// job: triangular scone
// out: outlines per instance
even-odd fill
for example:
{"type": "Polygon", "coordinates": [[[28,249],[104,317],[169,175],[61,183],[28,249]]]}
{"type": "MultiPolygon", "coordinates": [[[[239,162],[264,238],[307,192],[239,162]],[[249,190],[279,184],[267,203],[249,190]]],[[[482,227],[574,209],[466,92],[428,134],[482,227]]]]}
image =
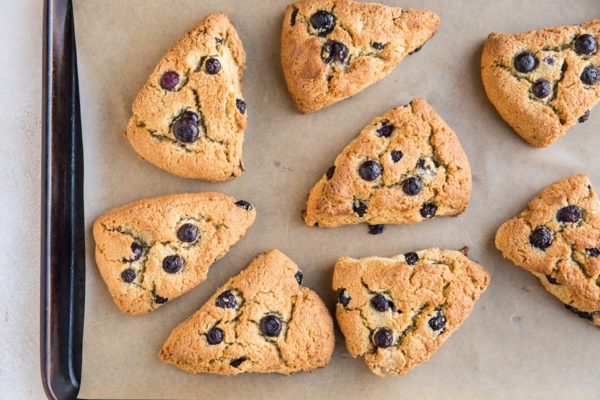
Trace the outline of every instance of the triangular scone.
{"type": "Polygon", "coordinates": [[[128,125],[126,136],[140,157],[173,174],[184,177],[214,181],[223,181],[240,175],[243,168],[241,160],[244,131],[246,127],[246,104],[241,93],[241,82],[245,64],[245,53],[240,39],[227,15],[220,13],[207,16],[171,48],[156,67],[133,103],[133,114],[128,125]]]}
{"type": "Polygon", "coordinates": [[[281,39],[281,61],[288,89],[298,110],[302,112],[310,112],[318,110],[359,92],[371,84],[385,77],[405,56],[415,52],[438,31],[439,17],[431,11],[410,9],[406,10],[375,3],[362,3],[349,0],[306,0],[289,5],[284,16],[281,39]]]}
{"type": "Polygon", "coordinates": [[[467,318],[476,302],[489,283],[490,277],[483,267],[469,259],[461,252],[434,248],[405,254],[392,258],[371,257],[358,260],[346,257],[339,259],[334,268],[333,289],[338,291],[338,301],[336,313],[337,321],[345,338],[347,350],[353,357],[362,356],[373,373],[381,376],[403,374],[428,359],[467,318]]]}
{"type": "Polygon", "coordinates": [[[506,258],[537,276],[545,289],[561,300],[568,309],[600,326],[600,204],[587,176],[581,174],[557,181],[546,188],[529,203],[528,207],[516,217],[506,222],[498,229],[495,240],[496,246],[506,258]]]}
{"type": "Polygon", "coordinates": [[[454,132],[424,100],[415,99],[409,105],[393,109],[384,115],[376,118],[362,130],[358,137],[346,147],[309,194],[304,220],[308,226],[330,227],[366,222],[372,225],[414,223],[439,215],[458,215],[466,209],[471,193],[471,172],[467,158],[454,132]]]}
{"type": "Polygon", "coordinates": [[[96,260],[101,274],[115,303],[125,314],[138,315],[144,314],[185,293],[205,280],[209,269],[213,262],[226,254],[231,246],[242,238],[255,219],[255,211],[250,203],[218,193],[199,193],[171,195],[142,200],[108,211],[97,219],[92,230],[96,244],[96,260]]]}
{"type": "Polygon", "coordinates": [[[589,117],[589,111],[600,99],[600,78],[597,73],[600,68],[600,18],[580,25],[550,28],[515,34],[491,33],[484,45],[481,66],[481,70],[484,87],[490,100],[504,120],[522,137],[533,146],[546,147],[564,135],[566,131],[578,122],[583,122],[589,117]]]}
{"type": "Polygon", "coordinates": [[[213,373],[227,375],[235,375],[245,372],[272,372],[288,374],[300,371],[308,371],[327,366],[334,348],[333,322],[326,307],[316,293],[302,285],[302,273],[294,262],[278,250],[273,250],[254,259],[247,268],[232,278],[223,286],[195,313],[173,330],[160,352],[161,359],[191,373],[213,373]]]}

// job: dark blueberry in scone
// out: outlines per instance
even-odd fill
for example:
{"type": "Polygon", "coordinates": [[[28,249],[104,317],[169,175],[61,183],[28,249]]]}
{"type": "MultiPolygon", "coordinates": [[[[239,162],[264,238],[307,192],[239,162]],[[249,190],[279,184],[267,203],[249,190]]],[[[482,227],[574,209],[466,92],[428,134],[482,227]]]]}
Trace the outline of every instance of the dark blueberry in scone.
{"type": "Polygon", "coordinates": [[[580,117],[578,118],[578,122],[581,123],[583,123],[587,121],[590,115],[590,110],[586,110],[584,114],[580,117]]]}
{"type": "MultiPolygon", "coordinates": [[[[243,356],[239,358],[231,360],[229,365],[235,368],[238,368],[243,362],[247,360],[247,358],[243,356]]],[[[296,11],[297,13],[297,8],[296,11]]]]}
{"type": "Polygon", "coordinates": [[[143,246],[140,244],[136,242],[133,242],[131,245],[131,250],[133,254],[132,261],[134,261],[138,260],[141,256],[143,252],[143,246]]]}
{"type": "Polygon", "coordinates": [[[244,209],[248,211],[253,209],[253,207],[251,203],[247,201],[243,200],[240,200],[235,203],[236,205],[237,206],[244,209]]]}
{"type": "Polygon", "coordinates": [[[241,99],[236,99],[236,106],[239,111],[241,114],[245,114],[247,105],[245,101],[241,99]]]}
{"type": "Polygon", "coordinates": [[[366,212],[368,206],[361,201],[358,201],[358,204],[354,203],[352,207],[354,212],[360,217],[363,217],[366,212]]]}
{"type": "Polygon", "coordinates": [[[180,141],[186,143],[191,143],[195,142],[198,138],[199,134],[198,123],[198,118],[197,114],[190,112],[186,112],[178,119],[177,119],[173,125],[173,132],[175,137],[180,141]]]}
{"type": "Polygon", "coordinates": [[[121,277],[124,282],[129,283],[133,282],[134,281],[136,277],[136,273],[133,269],[129,268],[126,269],[121,272],[121,277]]]}
{"type": "Polygon", "coordinates": [[[301,285],[303,281],[303,273],[301,271],[297,271],[294,276],[298,283],[299,284],[301,285]]]}
{"type": "Polygon", "coordinates": [[[412,55],[419,52],[420,51],[421,51],[424,45],[422,45],[416,48],[412,51],[408,53],[408,55],[412,55]]]}
{"type": "Polygon", "coordinates": [[[552,276],[550,275],[546,275],[546,278],[549,283],[554,285],[558,285],[559,284],[557,280],[552,276]]]}
{"type": "Polygon", "coordinates": [[[226,290],[219,295],[216,300],[215,303],[217,307],[230,309],[236,307],[237,303],[235,296],[231,291],[227,290],[226,290]]]}
{"type": "Polygon", "coordinates": [[[533,84],[532,89],[533,94],[538,98],[542,99],[548,97],[552,91],[552,87],[548,81],[543,79],[539,79],[533,84]]]}
{"type": "Polygon", "coordinates": [[[163,269],[168,273],[176,273],[180,271],[182,269],[183,265],[183,259],[178,255],[169,255],[164,258],[162,264],[163,269]]]}
{"type": "Polygon", "coordinates": [[[596,247],[594,248],[587,248],[586,251],[590,257],[596,257],[600,256],[600,247],[596,247]]]}
{"type": "Polygon", "coordinates": [[[345,307],[348,305],[351,299],[351,297],[348,293],[346,289],[342,289],[339,293],[338,298],[339,303],[343,305],[345,307]]]}
{"type": "Polygon", "coordinates": [[[273,315],[267,315],[260,320],[260,327],[262,334],[269,337],[273,337],[278,336],[282,329],[282,325],[281,321],[277,316],[273,315]]]}
{"type": "Polygon", "coordinates": [[[404,255],[406,263],[410,265],[414,265],[419,259],[418,254],[414,252],[409,252],[404,255]]]}
{"type": "Polygon", "coordinates": [[[593,317],[592,313],[583,311],[580,310],[567,304],[565,304],[565,307],[570,311],[574,313],[580,317],[586,319],[591,320],[594,318],[593,317]]]}
{"type": "Polygon", "coordinates": [[[370,303],[372,307],[376,310],[380,312],[384,312],[388,310],[393,304],[392,302],[388,300],[385,296],[381,294],[377,294],[372,298],[370,303]]]}
{"type": "Polygon", "coordinates": [[[392,134],[394,129],[394,125],[390,124],[389,121],[383,121],[382,124],[376,131],[377,136],[389,138],[392,134]]]}
{"type": "Polygon", "coordinates": [[[168,298],[165,298],[158,295],[154,295],[153,300],[156,304],[163,304],[167,302],[168,302],[168,298]]]}
{"type": "Polygon", "coordinates": [[[292,26],[294,26],[296,22],[297,15],[299,10],[298,8],[294,8],[291,15],[290,24],[292,26]]]}
{"type": "Polygon", "coordinates": [[[335,166],[330,166],[326,172],[326,176],[327,180],[329,180],[333,177],[335,170],[335,166]]]}
{"type": "Polygon", "coordinates": [[[544,57],[544,62],[549,65],[554,65],[555,59],[553,57],[549,56],[545,58],[544,57]]]}
{"type": "Polygon", "coordinates": [[[428,322],[429,325],[432,330],[437,331],[444,329],[446,321],[446,320],[445,316],[440,312],[442,311],[438,309],[435,315],[430,318],[428,322]]]}
{"type": "Polygon", "coordinates": [[[431,202],[429,203],[425,203],[420,210],[420,215],[424,218],[431,218],[435,215],[437,210],[437,206],[435,203],[431,202]]]}
{"type": "Polygon", "coordinates": [[[160,86],[164,89],[168,91],[171,91],[175,89],[175,88],[179,83],[179,76],[177,72],[173,71],[166,71],[162,76],[160,80],[160,86]]]}
{"type": "Polygon", "coordinates": [[[544,226],[539,226],[533,230],[530,236],[530,243],[535,247],[544,250],[548,248],[552,243],[553,239],[552,234],[549,229],[544,226]]]}
{"type": "Polygon", "coordinates": [[[384,44],[378,42],[374,42],[370,45],[375,49],[378,50],[382,50],[384,48],[384,44]]]}
{"type": "Polygon", "coordinates": [[[359,168],[359,174],[361,178],[367,181],[373,181],[381,175],[382,171],[382,167],[380,163],[376,161],[372,160],[368,160],[362,164],[359,168]]]}
{"type": "Polygon", "coordinates": [[[422,188],[422,184],[420,178],[416,177],[410,177],[403,182],[402,186],[404,193],[410,196],[412,196],[416,195],[420,192],[422,188]]]}
{"type": "Polygon", "coordinates": [[[393,150],[391,153],[391,158],[394,163],[396,163],[400,161],[402,159],[403,155],[402,151],[398,150],[393,150]]]}
{"type": "Polygon", "coordinates": [[[559,222],[568,223],[575,223],[582,219],[582,212],[581,208],[575,205],[569,205],[558,210],[556,217],[559,222]]]}
{"type": "Polygon", "coordinates": [[[215,345],[219,344],[223,341],[224,337],[224,333],[223,330],[217,327],[212,327],[206,334],[207,342],[211,345],[215,345]]]}
{"type": "Polygon", "coordinates": [[[586,84],[589,85],[593,85],[597,83],[598,79],[598,71],[596,67],[592,65],[587,65],[584,69],[580,77],[581,81],[586,84]]]}
{"type": "Polygon", "coordinates": [[[194,242],[198,239],[199,233],[198,227],[191,223],[184,223],[177,231],[177,236],[179,240],[190,243],[194,242]]]}
{"type": "Polygon", "coordinates": [[[384,224],[377,224],[375,225],[369,225],[369,233],[375,235],[383,233],[385,226],[384,224]]]}
{"type": "Polygon", "coordinates": [[[524,52],[517,55],[514,60],[514,66],[516,70],[522,73],[527,73],[532,71],[537,65],[537,61],[535,57],[532,53],[524,52]]]}
{"type": "Polygon", "coordinates": [[[575,41],[575,49],[577,54],[582,55],[588,55],[594,53],[596,50],[597,44],[596,40],[592,35],[588,34],[584,34],[577,37],[575,41]]]}
{"type": "Polygon", "coordinates": [[[374,345],[380,348],[387,348],[393,345],[393,334],[389,329],[385,328],[379,328],[373,335],[372,340],[374,345]]]}
{"type": "Polygon", "coordinates": [[[333,40],[329,40],[323,44],[321,51],[321,56],[324,62],[327,64],[331,63],[332,61],[336,62],[343,63],[347,60],[349,53],[347,46],[343,43],[339,41],[333,40]]]}
{"type": "Polygon", "coordinates": [[[216,58],[212,57],[209,57],[206,61],[205,67],[207,73],[213,75],[218,73],[221,69],[221,65],[220,61],[216,58]]]}
{"type": "Polygon", "coordinates": [[[321,37],[325,37],[332,32],[334,28],[336,23],[336,19],[334,15],[327,11],[323,10],[319,10],[313,14],[310,18],[310,22],[312,27],[317,31],[317,35],[321,37]]]}

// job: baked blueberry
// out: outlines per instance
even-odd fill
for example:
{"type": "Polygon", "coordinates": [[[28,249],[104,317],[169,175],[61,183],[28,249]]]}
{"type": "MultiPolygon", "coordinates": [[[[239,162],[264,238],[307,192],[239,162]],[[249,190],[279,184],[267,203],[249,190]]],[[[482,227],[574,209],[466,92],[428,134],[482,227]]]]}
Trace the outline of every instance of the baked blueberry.
{"type": "Polygon", "coordinates": [[[382,167],[380,163],[376,161],[372,160],[368,160],[362,164],[359,168],[359,174],[361,178],[367,181],[373,181],[381,175],[382,171],[382,167]]]}
{"type": "Polygon", "coordinates": [[[431,329],[435,331],[443,330],[445,326],[446,322],[446,318],[445,317],[442,313],[440,309],[436,309],[436,314],[429,319],[428,324],[431,329]]]}
{"type": "Polygon", "coordinates": [[[385,226],[384,224],[378,224],[374,225],[369,225],[369,233],[373,235],[375,235],[383,233],[385,226]]]}
{"type": "Polygon", "coordinates": [[[319,10],[313,14],[310,18],[310,23],[312,27],[316,30],[318,36],[322,37],[326,36],[332,32],[334,28],[336,23],[336,19],[334,15],[327,11],[323,10],[319,10]]]}
{"type": "Polygon", "coordinates": [[[545,58],[544,57],[544,62],[549,65],[554,65],[555,59],[553,57],[549,56],[545,58]]]}
{"type": "Polygon", "coordinates": [[[182,269],[183,265],[183,259],[178,255],[169,255],[164,258],[162,264],[163,269],[168,273],[176,273],[180,271],[182,269]]]}
{"type": "Polygon", "coordinates": [[[409,265],[414,265],[419,259],[418,254],[415,252],[409,252],[404,255],[406,263],[409,265]]]}
{"type": "Polygon", "coordinates": [[[402,186],[404,193],[410,196],[412,196],[416,195],[420,192],[422,188],[422,184],[420,178],[416,177],[410,177],[403,182],[402,186]]]}
{"type": "Polygon", "coordinates": [[[578,118],[578,122],[581,123],[583,123],[587,121],[590,115],[590,110],[586,110],[583,115],[578,118]]]}
{"type": "Polygon", "coordinates": [[[130,247],[133,254],[132,261],[135,261],[139,259],[143,253],[143,247],[140,243],[136,242],[132,242],[131,247],[130,247]]]}
{"type": "MultiPolygon", "coordinates": [[[[243,362],[247,360],[247,357],[243,356],[242,357],[235,359],[231,360],[229,365],[235,368],[238,368],[243,362]]],[[[297,8],[296,11],[297,13],[297,8]]]]}
{"type": "Polygon", "coordinates": [[[277,316],[273,315],[267,315],[260,320],[260,328],[263,335],[270,337],[274,337],[279,335],[282,329],[282,325],[281,321],[277,316]]]}
{"type": "Polygon", "coordinates": [[[565,307],[570,311],[574,313],[580,317],[585,319],[592,320],[593,318],[593,314],[589,312],[582,311],[572,306],[565,304],[565,307]]]}
{"type": "Polygon", "coordinates": [[[162,76],[160,80],[160,86],[164,89],[168,91],[170,91],[174,90],[179,83],[179,76],[177,72],[173,71],[166,71],[162,76]]]}
{"type": "Polygon", "coordinates": [[[402,159],[403,155],[402,151],[398,150],[393,150],[391,153],[391,158],[394,163],[396,163],[400,161],[402,159]]]}
{"type": "Polygon", "coordinates": [[[295,25],[297,16],[299,9],[294,7],[293,11],[292,12],[290,21],[290,25],[293,26],[295,25]]]}
{"type": "Polygon", "coordinates": [[[198,122],[198,118],[197,114],[189,112],[185,112],[179,119],[177,119],[173,125],[173,132],[175,137],[180,141],[186,143],[191,143],[195,142],[198,138],[199,134],[198,122]]]}
{"type": "Polygon", "coordinates": [[[351,296],[348,293],[346,289],[342,289],[339,293],[338,295],[338,299],[339,303],[343,305],[345,307],[348,305],[351,300],[351,296]]]}
{"type": "Polygon", "coordinates": [[[227,291],[222,292],[216,299],[215,303],[217,307],[224,308],[228,309],[235,308],[237,304],[237,301],[235,295],[229,290],[225,290],[227,291]]]}
{"type": "Polygon", "coordinates": [[[549,229],[544,226],[539,226],[533,230],[531,234],[529,239],[531,244],[535,247],[543,250],[547,249],[552,243],[553,239],[552,234],[549,229]]]}
{"type": "Polygon", "coordinates": [[[370,303],[372,307],[376,310],[380,312],[384,312],[386,311],[393,306],[393,302],[392,302],[385,297],[385,296],[381,294],[377,294],[372,298],[370,303]]]}
{"type": "Polygon", "coordinates": [[[586,251],[590,257],[596,257],[600,256],[600,247],[595,247],[593,248],[587,248],[586,251]]]}
{"type": "Polygon", "coordinates": [[[546,275],[546,278],[549,283],[554,285],[558,285],[559,284],[557,280],[552,276],[550,275],[546,275]]]}
{"type": "Polygon", "coordinates": [[[368,206],[361,201],[358,201],[358,204],[354,203],[352,207],[354,212],[360,217],[363,217],[366,212],[368,206]]]}
{"type": "Polygon", "coordinates": [[[408,53],[408,55],[412,55],[422,50],[423,46],[424,45],[422,45],[418,47],[412,51],[408,53]]]}
{"type": "Polygon", "coordinates": [[[435,216],[437,209],[437,205],[432,202],[428,202],[430,203],[425,203],[420,210],[420,215],[424,218],[431,218],[435,216]]]}
{"type": "Polygon", "coordinates": [[[206,334],[207,342],[211,345],[215,345],[219,344],[223,341],[224,337],[224,333],[223,330],[217,327],[212,327],[206,334]]]}
{"type": "Polygon", "coordinates": [[[190,243],[195,242],[198,238],[199,234],[199,230],[197,226],[191,223],[184,223],[177,231],[177,236],[180,241],[190,243]]]}
{"type": "Polygon", "coordinates": [[[596,67],[592,65],[587,65],[584,69],[580,77],[581,81],[585,84],[589,85],[593,85],[597,83],[598,79],[598,71],[596,67]]]}
{"type": "Polygon", "coordinates": [[[373,335],[372,340],[374,345],[380,348],[387,348],[393,345],[393,334],[389,329],[385,328],[379,328],[373,335]]]}
{"type": "Polygon", "coordinates": [[[245,114],[246,112],[246,103],[244,100],[240,99],[236,99],[236,106],[239,111],[241,114],[245,114]]]}
{"type": "Polygon", "coordinates": [[[209,57],[206,61],[205,65],[206,71],[209,74],[213,75],[218,73],[221,69],[221,65],[220,61],[216,58],[212,57],[209,57]]]}
{"type": "Polygon", "coordinates": [[[236,202],[235,205],[246,210],[247,211],[252,210],[253,208],[252,204],[249,202],[244,200],[240,200],[236,202]]]}
{"type": "Polygon", "coordinates": [[[336,168],[335,166],[330,166],[326,172],[326,176],[327,180],[330,180],[333,176],[336,168]]]}
{"type": "Polygon", "coordinates": [[[559,222],[568,223],[575,223],[582,219],[582,212],[581,208],[575,205],[569,205],[558,210],[556,217],[559,222]]]}
{"type": "Polygon", "coordinates": [[[371,45],[374,49],[378,50],[382,50],[384,48],[384,44],[383,44],[379,42],[373,42],[371,45]]]}
{"type": "Polygon", "coordinates": [[[517,71],[522,73],[526,73],[530,72],[535,69],[537,65],[537,61],[535,57],[532,53],[528,52],[523,52],[519,54],[514,58],[514,66],[517,71]]]}
{"type": "Polygon", "coordinates": [[[129,268],[126,269],[121,272],[121,276],[122,280],[126,283],[130,283],[134,281],[136,277],[136,273],[133,269],[129,268]]]}
{"type": "Polygon", "coordinates": [[[195,122],[198,122],[199,120],[199,115],[194,112],[190,111],[186,111],[182,113],[181,118],[186,119],[190,119],[195,122]]]}
{"type": "Polygon", "coordinates": [[[387,138],[391,136],[393,132],[394,128],[394,125],[390,124],[389,121],[383,121],[381,125],[376,131],[376,135],[381,137],[385,137],[387,138]]]}
{"type": "Polygon", "coordinates": [[[341,63],[345,63],[348,57],[349,53],[347,46],[343,43],[339,41],[333,40],[329,40],[323,44],[321,51],[321,56],[325,64],[330,64],[332,61],[341,63]]]}
{"type": "Polygon", "coordinates": [[[153,298],[153,301],[157,304],[163,304],[167,302],[168,302],[168,298],[165,298],[155,294],[153,298]]]}
{"type": "Polygon", "coordinates": [[[534,95],[538,98],[542,99],[548,97],[552,91],[552,87],[548,81],[543,79],[538,79],[532,86],[532,91],[534,95]]]}
{"type": "Polygon", "coordinates": [[[303,273],[301,271],[297,271],[294,276],[297,281],[299,285],[301,285],[303,281],[303,273]]]}
{"type": "Polygon", "coordinates": [[[596,40],[592,35],[588,34],[584,34],[578,36],[575,40],[575,45],[574,45],[576,53],[580,55],[588,55],[594,53],[596,50],[597,44],[596,40]]]}

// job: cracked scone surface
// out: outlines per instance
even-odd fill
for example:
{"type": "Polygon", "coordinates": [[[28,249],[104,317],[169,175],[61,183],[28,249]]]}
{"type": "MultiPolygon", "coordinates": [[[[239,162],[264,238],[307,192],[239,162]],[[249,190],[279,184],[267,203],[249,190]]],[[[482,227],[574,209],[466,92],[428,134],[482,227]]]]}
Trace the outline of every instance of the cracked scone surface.
{"type": "Polygon", "coordinates": [[[337,321],[344,336],[347,350],[353,357],[362,356],[373,373],[380,376],[403,374],[429,358],[464,321],[489,283],[490,277],[483,267],[467,258],[462,252],[432,248],[390,258],[372,257],[360,259],[345,257],[339,259],[334,268],[333,289],[338,292],[338,302],[336,312],[337,321]]]}
{"type": "Polygon", "coordinates": [[[318,110],[359,92],[371,84],[385,77],[405,56],[417,51],[436,33],[439,25],[439,17],[429,10],[404,10],[375,3],[362,3],[349,0],[307,0],[288,5],[283,21],[281,40],[281,61],[288,89],[297,108],[302,112],[310,112],[318,110]]]}
{"type": "Polygon", "coordinates": [[[309,195],[304,219],[307,226],[331,227],[365,222],[371,224],[392,224],[415,223],[438,215],[445,216],[458,215],[466,209],[471,195],[472,180],[470,167],[465,153],[455,133],[423,99],[415,99],[409,105],[396,108],[372,120],[336,159],[334,163],[312,189],[309,195]]]}
{"type": "Polygon", "coordinates": [[[507,221],[498,229],[495,240],[496,246],[506,258],[537,276],[545,289],[561,300],[573,312],[600,327],[600,206],[596,193],[587,176],[581,174],[557,181],[546,188],[530,202],[527,208],[514,218],[507,221]]]}
{"type": "Polygon", "coordinates": [[[225,255],[231,246],[242,238],[255,219],[255,211],[250,204],[219,193],[198,193],[171,195],[141,200],[106,212],[95,221],[93,232],[96,245],[96,263],[114,301],[122,312],[132,315],[144,314],[181,295],[205,280],[209,269],[213,262],[225,255]]]}
{"type": "Polygon", "coordinates": [[[600,83],[597,75],[600,68],[600,55],[597,42],[600,38],[600,18],[580,25],[550,28],[515,34],[491,33],[484,45],[481,64],[482,80],[489,99],[504,120],[521,136],[530,144],[539,147],[548,146],[564,135],[578,120],[585,121],[589,115],[589,110],[600,100],[600,83]]]}
{"type": "Polygon", "coordinates": [[[127,128],[126,137],[140,157],[173,174],[184,177],[212,181],[223,181],[240,175],[243,169],[242,152],[244,133],[247,124],[246,105],[242,93],[241,82],[245,64],[245,54],[240,38],[226,14],[219,13],[209,15],[201,21],[171,48],[156,67],[134,101],[132,109],[133,113],[127,128]]]}
{"type": "Polygon", "coordinates": [[[273,250],[256,257],[249,266],[218,289],[212,297],[194,314],[174,329],[165,343],[160,353],[161,359],[191,373],[213,373],[227,375],[234,375],[245,372],[273,372],[288,374],[300,371],[309,371],[328,365],[334,346],[333,321],[324,304],[316,293],[302,285],[302,274],[294,262],[278,250],[273,250]]]}

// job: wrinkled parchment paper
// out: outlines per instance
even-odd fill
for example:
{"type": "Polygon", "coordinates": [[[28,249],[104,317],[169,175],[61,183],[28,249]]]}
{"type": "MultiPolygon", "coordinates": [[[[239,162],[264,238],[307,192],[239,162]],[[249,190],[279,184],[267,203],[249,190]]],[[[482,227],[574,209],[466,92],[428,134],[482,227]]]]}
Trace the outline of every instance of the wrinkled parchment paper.
{"type": "Polygon", "coordinates": [[[558,398],[581,399],[600,398],[600,331],[572,314],[542,288],[534,277],[501,258],[492,241],[498,225],[524,208],[528,200],[549,183],[582,170],[600,187],[600,167],[597,160],[600,143],[600,109],[594,110],[589,121],[576,127],[549,149],[536,149],[527,145],[502,121],[486,98],[479,75],[481,47],[489,31],[520,31],[547,26],[577,23],[600,16],[597,0],[384,1],[390,5],[432,9],[441,15],[441,30],[420,52],[406,59],[387,78],[355,96],[317,113],[302,115],[294,110],[283,79],[279,58],[281,20],[287,1],[163,0],[78,0],[75,5],[85,153],[85,198],[87,233],[87,272],[82,397],[130,399],[379,399],[558,398]],[[469,245],[471,257],[483,264],[492,275],[492,283],[466,322],[430,360],[405,376],[381,379],[371,374],[361,359],[351,359],[338,332],[335,354],[328,368],[289,377],[259,374],[230,377],[188,374],[158,360],[157,353],[172,328],[201,306],[214,290],[265,250],[277,247],[298,263],[305,274],[305,284],[318,292],[333,312],[336,297],[330,288],[333,263],[339,256],[388,256],[434,246],[457,249],[469,245]],[[473,198],[467,211],[457,218],[438,218],[413,226],[388,226],[383,235],[369,235],[365,224],[328,230],[306,228],[300,218],[309,190],[332,163],[337,154],[374,117],[417,96],[425,98],[457,133],[468,155],[473,171],[473,198]],[[200,19],[216,10],[229,13],[243,41],[248,57],[243,91],[248,104],[249,121],[243,155],[248,171],[230,183],[214,184],[177,178],[138,158],[123,136],[133,99],[160,58],[173,43],[200,19]],[[254,203],[258,219],[245,238],[211,269],[207,280],[185,296],[144,317],[133,318],[120,313],[109,296],[95,266],[91,229],[94,219],[105,210],[145,197],[188,191],[220,191],[254,203]]]}

